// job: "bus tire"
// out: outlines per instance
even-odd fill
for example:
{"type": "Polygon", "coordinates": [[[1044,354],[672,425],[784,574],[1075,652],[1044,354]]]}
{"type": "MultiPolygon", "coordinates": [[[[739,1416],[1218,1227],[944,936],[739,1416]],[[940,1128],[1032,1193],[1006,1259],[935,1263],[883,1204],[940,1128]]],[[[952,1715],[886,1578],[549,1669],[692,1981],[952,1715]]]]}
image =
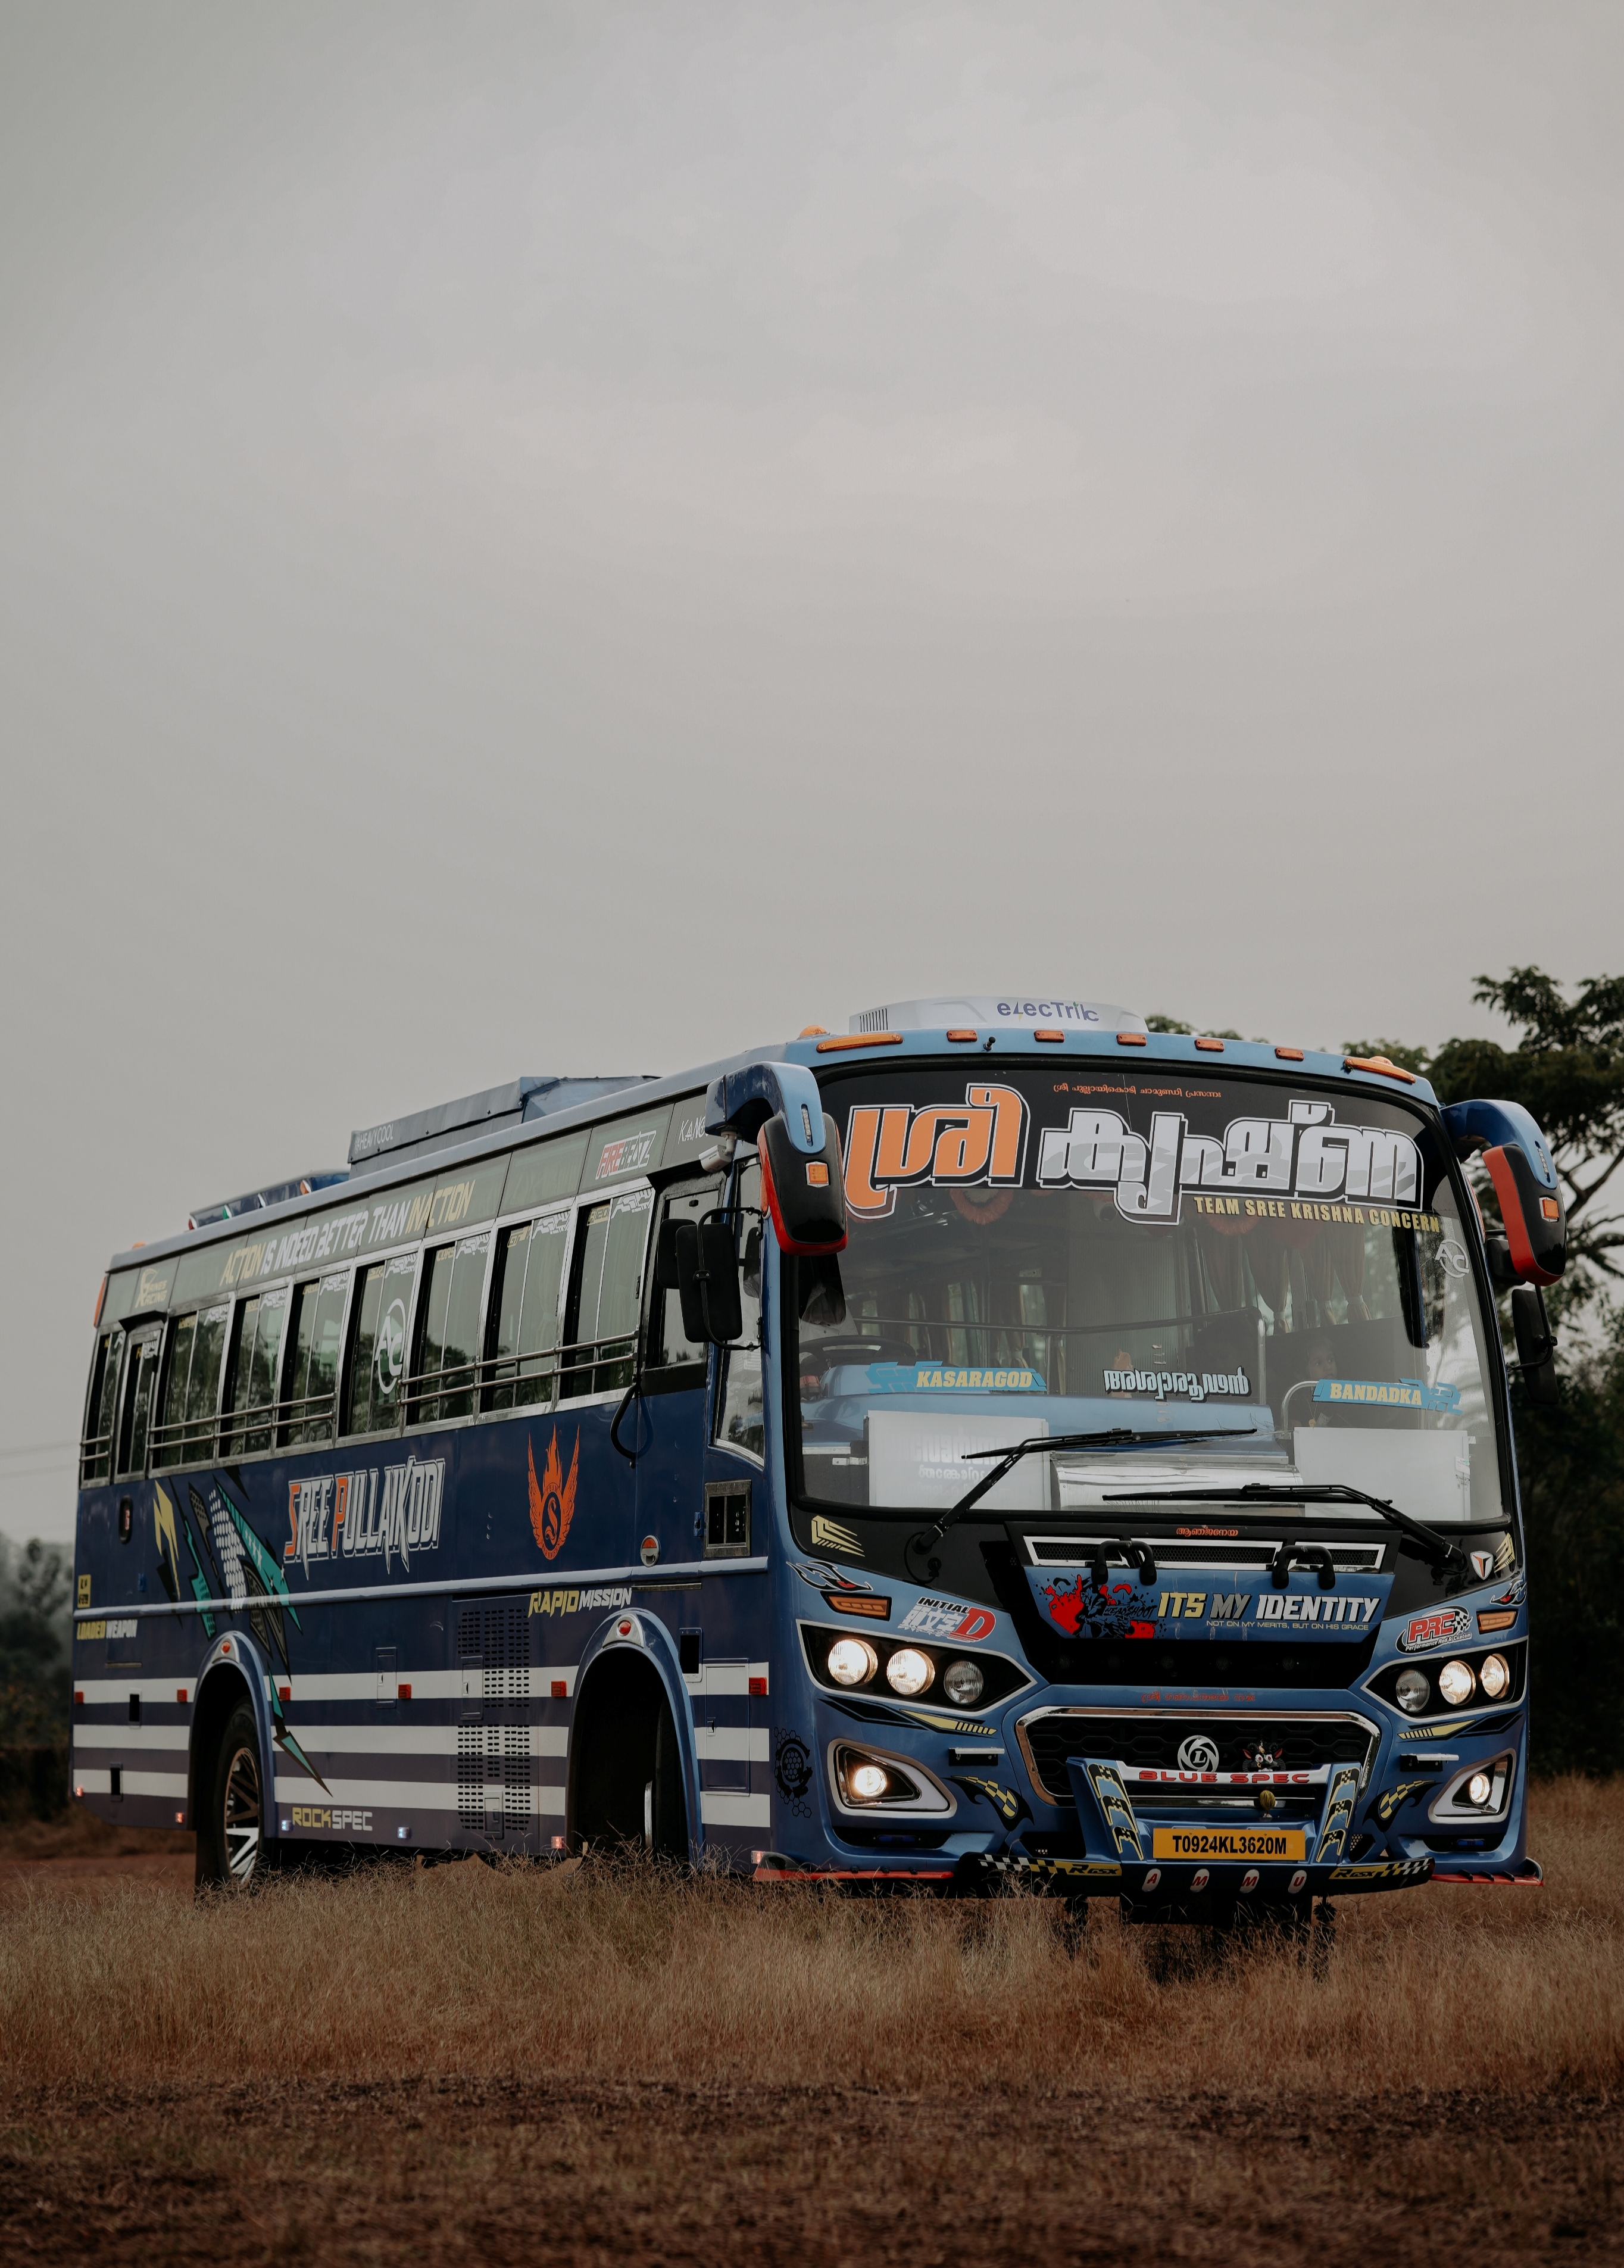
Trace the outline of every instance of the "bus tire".
{"type": "Polygon", "coordinates": [[[265,1777],[257,1726],[252,1706],[245,1700],[233,1710],[224,1729],[209,1781],[210,1790],[206,1814],[198,1829],[197,1882],[238,1890],[246,1890],[264,1871],[265,1777]]]}

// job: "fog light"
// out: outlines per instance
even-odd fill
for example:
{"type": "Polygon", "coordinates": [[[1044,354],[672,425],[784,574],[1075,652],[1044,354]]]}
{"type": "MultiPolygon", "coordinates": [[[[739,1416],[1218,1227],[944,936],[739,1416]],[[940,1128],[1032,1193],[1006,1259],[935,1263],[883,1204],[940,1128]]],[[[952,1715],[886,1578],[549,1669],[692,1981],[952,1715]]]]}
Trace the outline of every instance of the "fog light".
{"type": "Polygon", "coordinates": [[[858,1764],[850,1774],[849,1787],[854,1799],[865,1801],[878,1800],[885,1792],[889,1775],[875,1763],[858,1764]]]}
{"type": "Polygon", "coordinates": [[[1445,1703],[1451,1707],[1459,1707],[1468,1701],[1475,1689],[1475,1681],[1473,1671],[1467,1664],[1459,1660],[1452,1660],[1445,1663],[1438,1674],[1439,1690],[1445,1703]]]}
{"type": "Polygon", "coordinates": [[[1469,1803],[1479,1808],[1487,1807],[1490,1800],[1492,1791],[1492,1780],[1488,1773],[1480,1771],[1473,1774],[1468,1781],[1466,1793],[1469,1803]]]}
{"type": "Polygon", "coordinates": [[[885,1666],[885,1676],[893,1690],[904,1696],[912,1696],[922,1692],[929,1687],[934,1675],[933,1665],[928,1656],[915,1648],[901,1648],[891,1656],[885,1666]]]}
{"type": "Polygon", "coordinates": [[[878,1657],[874,1650],[866,1641],[847,1636],[836,1640],[830,1649],[827,1658],[827,1674],[837,1683],[849,1687],[862,1684],[872,1678],[878,1665],[878,1657]]]}
{"type": "Polygon", "coordinates": [[[1407,1668],[1399,1675],[1394,1690],[1398,1705],[1407,1713],[1417,1716],[1425,1712],[1429,1704],[1430,1690],[1429,1681],[1423,1673],[1414,1668],[1407,1668]]]}
{"type": "Polygon", "coordinates": [[[1479,1676],[1485,1694],[1492,1699],[1497,1699],[1508,1690],[1511,1680],[1509,1664],[1499,1654],[1492,1654],[1480,1667],[1479,1676]]]}
{"type": "Polygon", "coordinates": [[[984,1679],[981,1668],[974,1661],[961,1660],[951,1663],[944,1674],[943,1684],[945,1697],[958,1706],[967,1707],[978,1701],[983,1691],[984,1679]]]}

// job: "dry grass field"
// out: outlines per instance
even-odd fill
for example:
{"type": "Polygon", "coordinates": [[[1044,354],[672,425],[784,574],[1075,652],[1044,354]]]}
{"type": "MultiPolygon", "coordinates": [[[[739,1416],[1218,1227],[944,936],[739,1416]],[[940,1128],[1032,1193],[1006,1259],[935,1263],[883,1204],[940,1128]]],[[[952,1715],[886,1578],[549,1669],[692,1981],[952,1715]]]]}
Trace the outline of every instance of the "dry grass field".
{"type": "Polygon", "coordinates": [[[250,1899],[194,1904],[179,1856],[139,1876],[70,1859],[65,1879],[40,1854],[0,1882],[0,2249],[17,2260],[752,2260],[812,2263],[967,2260],[1337,2262],[1370,2245],[1417,2262],[1624,2258],[1624,1787],[1568,1782],[1538,1791],[1533,1846],[1547,1869],[1543,1891],[1438,1889],[1341,1904],[1334,1954],[1319,1975],[1282,1945],[1224,1951],[1123,1926],[1101,1904],[1075,1950],[1049,1904],[1019,1897],[978,1907],[870,1902],[605,1868],[377,1867],[348,1877],[279,1881],[250,1899]]]}

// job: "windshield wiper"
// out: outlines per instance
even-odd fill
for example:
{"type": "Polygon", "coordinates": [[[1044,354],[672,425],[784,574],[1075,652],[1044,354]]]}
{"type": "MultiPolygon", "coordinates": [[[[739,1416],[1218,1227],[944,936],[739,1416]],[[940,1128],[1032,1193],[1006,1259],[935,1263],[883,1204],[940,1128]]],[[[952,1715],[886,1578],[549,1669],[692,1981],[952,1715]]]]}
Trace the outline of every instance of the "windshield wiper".
{"type": "Polygon", "coordinates": [[[928,1551],[940,1543],[951,1525],[963,1513],[974,1507],[1024,1457],[1041,1451],[1102,1448],[1114,1450],[1156,1445],[1172,1446],[1194,1441],[1224,1438],[1241,1439],[1256,1432],[1254,1427],[1167,1431],[1118,1427],[1097,1432],[1032,1437],[1007,1448],[964,1453],[961,1462],[998,1460],[992,1469],[930,1527],[919,1531],[908,1541],[907,1554],[928,1551]]]}
{"type": "Polygon", "coordinates": [[[1354,1487],[1338,1484],[1314,1484],[1293,1486],[1282,1484],[1249,1483],[1234,1489],[1200,1489],[1128,1492],[1104,1500],[1143,1503],[1198,1502],[1235,1504],[1249,1501],[1286,1505],[1361,1505],[1372,1510],[1421,1546],[1436,1565],[1444,1569],[1467,1564],[1459,1547],[1429,1527],[1399,1510],[1393,1504],[1354,1487]]]}

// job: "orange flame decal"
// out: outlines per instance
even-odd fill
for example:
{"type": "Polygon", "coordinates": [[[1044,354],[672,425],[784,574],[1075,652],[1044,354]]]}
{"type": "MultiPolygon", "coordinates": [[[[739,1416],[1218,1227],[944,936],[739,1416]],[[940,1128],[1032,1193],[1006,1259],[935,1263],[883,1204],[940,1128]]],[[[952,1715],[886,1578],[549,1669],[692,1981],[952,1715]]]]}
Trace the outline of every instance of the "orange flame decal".
{"type": "Polygon", "coordinates": [[[538,1545],[547,1560],[555,1558],[566,1540],[573,1517],[578,1471],[579,1428],[577,1432],[568,1478],[564,1477],[557,1449],[557,1430],[555,1426],[548,1447],[542,1479],[538,1483],[532,1446],[527,1436],[528,1484],[531,1526],[538,1545]]]}

